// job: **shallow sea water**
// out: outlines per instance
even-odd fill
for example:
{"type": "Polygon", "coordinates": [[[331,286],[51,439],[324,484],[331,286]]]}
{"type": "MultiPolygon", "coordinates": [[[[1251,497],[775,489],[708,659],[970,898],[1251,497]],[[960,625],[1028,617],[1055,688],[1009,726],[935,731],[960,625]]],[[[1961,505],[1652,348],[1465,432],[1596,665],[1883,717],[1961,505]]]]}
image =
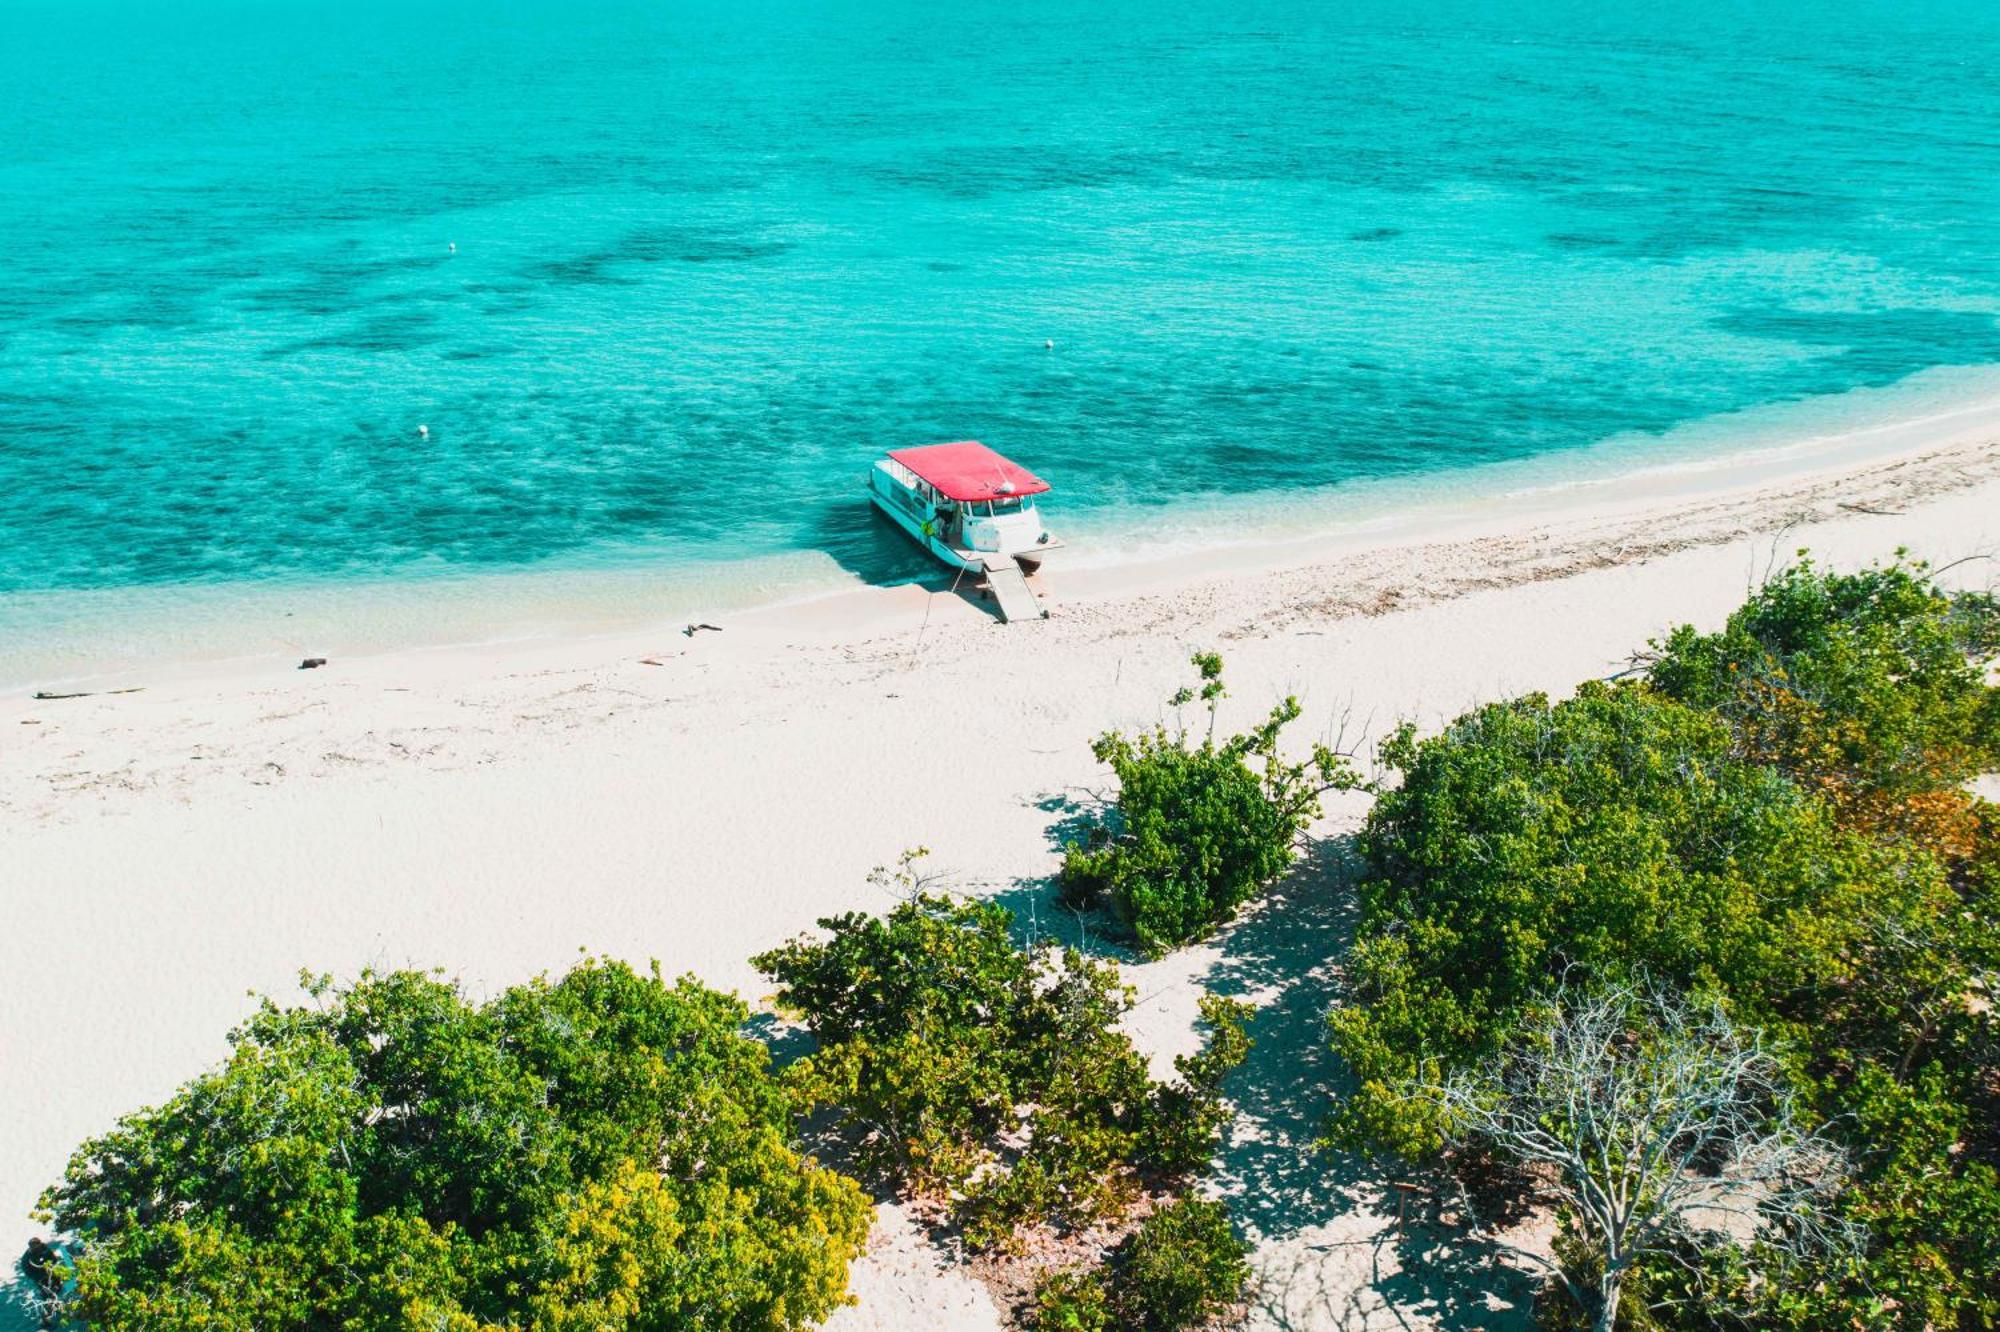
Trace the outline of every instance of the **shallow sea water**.
{"type": "Polygon", "coordinates": [[[1309,522],[1364,497],[1468,486],[1528,458],[1548,477],[1607,441],[1636,466],[1692,425],[2000,357],[2000,7],[1983,4],[1350,4],[1273,0],[935,5],[889,0],[346,2],[0,0],[0,657],[0,678],[155,645],[192,616],[194,648],[267,647],[282,605],[412,604],[449,587],[456,634],[541,616],[565,579],[617,575],[629,614],[920,576],[923,563],[860,503],[860,475],[885,447],[977,436],[1047,475],[1087,557],[1309,522]]]}

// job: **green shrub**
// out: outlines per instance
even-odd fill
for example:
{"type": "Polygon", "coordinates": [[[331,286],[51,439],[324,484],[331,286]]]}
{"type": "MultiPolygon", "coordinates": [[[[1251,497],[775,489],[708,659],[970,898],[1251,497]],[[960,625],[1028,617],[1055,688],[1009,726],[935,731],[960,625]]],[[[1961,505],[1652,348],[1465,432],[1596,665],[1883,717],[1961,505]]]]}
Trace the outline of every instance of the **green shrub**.
{"type": "MultiPolygon", "coordinates": [[[[1865,1261],[1822,1272],[1771,1311],[1774,1326],[1818,1327],[1836,1325],[1854,1309],[1877,1305],[1899,1309],[1904,1327],[2000,1326],[2000,1175],[1992,1161],[1993,1093],[1955,1087],[1949,1061],[1939,1060],[1902,1081],[1880,1066],[1866,1066],[1828,1098],[1860,1150],[1862,1173],[1843,1201],[1849,1218],[1866,1226],[1876,1241],[1865,1261]],[[1982,1132],[1972,1120],[1976,1114],[1987,1118],[1982,1132]]],[[[1989,1053],[1985,1077],[1994,1073],[1989,1053]]]]}
{"type": "Polygon", "coordinates": [[[1098,1267],[1058,1269],[1044,1275],[1037,1287],[1033,1327],[1039,1332],[1109,1332],[1117,1326],[1104,1271],[1098,1267]]]}
{"type": "Polygon", "coordinates": [[[1002,1243],[1026,1220],[1076,1228],[1115,1213],[1136,1195],[1141,1181],[1169,1179],[1205,1165],[1223,1119],[1220,1079],[1247,1052],[1243,1006],[1215,1000],[1202,1008],[1214,1029],[1206,1052],[1181,1060],[1182,1080],[1156,1084],[1118,1022],[1132,1001],[1115,968],[1051,946],[1021,948],[1010,939],[1011,913],[996,905],[920,894],[882,917],[849,914],[820,921],[825,939],[798,939],[753,959],[779,985],[778,1002],[802,1017],[822,1047],[790,1070],[791,1084],[807,1101],[838,1108],[857,1134],[866,1164],[902,1177],[914,1192],[947,1200],[976,1248],[1002,1243]]]}
{"type": "Polygon", "coordinates": [[[1120,785],[1112,814],[1066,852],[1060,880],[1066,899],[1077,905],[1112,900],[1148,954],[1157,955],[1211,932],[1293,862],[1298,839],[1320,812],[1320,798],[1327,790],[1357,788],[1362,782],[1347,761],[1324,744],[1314,746],[1306,763],[1287,763],[1277,754],[1281,733],[1301,712],[1296,700],[1288,697],[1254,730],[1216,743],[1216,708],[1225,693],[1220,656],[1199,653],[1193,660],[1203,681],[1199,693],[1184,688],[1169,701],[1177,708],[1199,698],[1209,713],[1208,731],[1197,744],[1184,728],[1170,732],[1163,726],[1129,737],[1115,730],[1097,738],[1092,748],[1099,761],[1112,766],[1120,785]]]}
{"type": "Polygon", "coordinates": [[[1964,780],[2000,764],[2000,691],[1985,684],[1985,665],[2000,648],[2000,604],[1987,594],[1947,594],[1932,581],[1923,563],[1896,563],[1851,574],[1833,574],[1804,559],[1766,583],[1713,635],[1682,626],[1652,648],[1649,679],[1662,694],[1714,712],[1732,728],[1744,757],[1772,764],[1833,800],[1847,822],[1904,833],[1946,850],[1962,850],[1969,830],[1964,780]]]}
{"type": "Polygon", "coordinates": [[[686,979],[672,986],[613,962],[585,962],[556,983],[538,980],[476,1006],[453,985],[419,973],[366,974],[349,988],[313,982],[314,1005],[287,1009],[268,1002],[236,1033],[227,1062],[79,1149],[41,1207],[83,1246],[68,1315],[95,1328],[311,1329],[345,1327],[797,1328],[816,1322],[845,1301],[847,1265],[862,1247],[872,1212],[856,1185],[798,1154],[791,1100],[768,1070],[766,1048],[740,1034],[744,1006],[686,979]]]}
{"type": "Polygon", "coordinates": [[[1115,1300],[1124,1325],[1152,1332],[1171,1332],[1196,1327],[1224,1313],[1240,1302],[1248,1277],[1247,1248],[1231,1227],[1226,1207],[1219,1202],[1183,1198],[1151,1214],[1113,1256],[1111,1267],[1115,1300]]]}
{"type": "Polygon", "coordinates": [[[1157,1171],[1171,1177],[1188,1177],[1207,1170],[1219,1134],[1235,1112],[1221,1091],[1224,1078],[1243,1063],[1254,1043],[1246,1031],[1253,1009],[1248,1003],[1207,993],[1197,1001],[1201,1018],[1209,1033],[1206,1042],[1196,1054],[1177,1056],[1174,1062],[1180,1077],[1175,1082],[1154,1084],[1151,1094],[1151,1111],[1141,1127],[1139,1155],[1157,1171]]]}
{"type": "Polygon", "coordinates": [[[1728,729],[1713,717],[1637,686],[1586,685],[1561,705],[1537,696],[1478,709],[1422,743],[1406,727],[1381,752],[1403,781],[1378,799],[1360,841],[1371,875],[1361,887],[1363,920],[1349,970],[1349,994],[1332,1016],[1335,1044],[1361,1084],[1341,1116],[1348,1135],[1417,1155],[1437,1147],[1436,1124],[1399,1089],[1493,1050],[1525,1010],[1573,966],[1607,983],[1642,972],[1678,988],[1718,987],[1758,1022],[1828,1021],[1841,1016],[1880,920],[1926,920],[1947,907],[1950,891],[1929,857],[1892,850],[1840,829],[1826,808],[1775,770],[1740,760],[1728,729]]]}
{"type": "Polygon", "coordinates": [[[1362,920],[1331,1029],[1356,1084],[1340,1105],[1337,1137],[1417,1157],[1435,1152],[1443,1127],[1418,1094],[1513,1036],[1567,973],[1608,984],[1642,974],[1674,988],[1714,996],[1783,1058],[1785,1079],[1856,1163],[1836,1210],[1870,1235],[1864,1253],[1806,1257],[1774,1247],[1691,1249],[1640,1269],[1619,1325],[1806,1329],[1976,1327],[2000,1321],[2000,1045],[1991,980],[2000,966],[2000,816],[1961,788],[1966,775],[1999,762],[2000,695],[1982,677],[2000,639],[2000,616],[1990,596],[1946,596],[1916,564],[1836,576],[1805,564],[1771,581],[1715,635],[1683,628],[1655,647],[1648,683],[1587,686],[1558,706],[1538,696],[1477,709],[1429,740],[1403,729],[1382,750],[1401,782],[1381,795],[1363,833],[1362,920]]]}
{"type": "Polygon", "coordinates": [[[2000,606],[1990,594],[1946,593],[1922,564],[1898,561],[1843,575],[1803,561],[1768,582],[1713,635],[1683,627],[1655,646],[1651,677],[1659,690],[1711,710],[1730,727],[1744,756],[1773,765],[1824,798],[1842,825],[1894,846],[1920,848],[1944,862],[1953,893],[1869,904],[1868,935],[1853,981],[1800,1027],[1820,1105],[1851,1141],[1861,1170],[1841,1202],[1849,1219],[1867,1227],[1873,1242],[1863,1259],[1806,1274],[1758,1305],[1759,1321],[1773,1327],[1834,1328],[1871,1320],[1914,1328],[2000,1325],[2000,1098],[2000,1032],[1992,1019],[1992,978],[2000,964],[2000,837],[1994,809],[1962,789],[1968,776],[2000,766],[2000,690],[1986,684],[1987,668],[2000,648],[2000,606]]]}
{"type": "Polygon", "coordinates": [[[1207,1325],[1240,1305],[1249,1274],[1246,1245],[1233,1231],[1226,1206],[1220,1202],[1181,1198],[1154,1211],[1097,1266],[1056,1270],[1045,1275],[1037,1288],[1034,1326],[1037,1332],[1100,1332],[1113,1328],[1144,1332],[1178,1332],[1207,1325]]]}

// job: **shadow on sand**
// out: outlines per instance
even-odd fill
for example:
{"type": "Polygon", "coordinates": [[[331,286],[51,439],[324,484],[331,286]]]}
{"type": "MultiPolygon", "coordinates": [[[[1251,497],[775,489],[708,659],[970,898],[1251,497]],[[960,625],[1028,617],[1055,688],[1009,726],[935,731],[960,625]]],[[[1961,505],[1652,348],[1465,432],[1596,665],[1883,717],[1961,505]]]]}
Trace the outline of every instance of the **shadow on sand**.
{"type": "MultiPolygon", "coordinates": [[[[1214,1182],[1259,1254],[1252,1326],[1296,1330],[1400,1328],[1493,1332],[1528,1328],[1533,1284],[1492,1248],[1435,1219],[1421,1196],[1409,1200],[1407,1218],[1398,1225],[1400,1172],[1394,1164],[1338,1151],[1321,1143],[1334,1098],[1347,1085],[1348,1073],[1330,1047],[1326,1022],[1357,927],[1358,905],[1353,888],[1359,865],[1352,836],[1323,839],[1239,921],[1207,943],[1215,960],[1193,979],[1212,991],[1255,1003],[1253,1053],[1227,1084],[1240,1112],[1218,1155],[1214,1182]]],[[[1134,969],[1145,965],[1109,919],[1063,908],[1049,879],[1020,880],[992,897],[1015,912],[1017,935],[1055,940],[1134,969]]],[[[1051,817],[1050,841],[1076,840],[1099,807],[1088,793],[1044,796],[1035,806],[1051,817]]]]}
{"type": "Polygon", "coordinates": [[[1406,1222],[1398,1224],[1397,1168],[1392,1164],[1331,1149],[1320,1142],[1335,1095],[1348,1085],[1348,1071],[1330,1048],[1325,1016],[1336,997],[1343,962],[1354,942],[1359,910],[1353,887],[1359,866],[1352,836],[1321,840],[1247,917],[1217,937],[1219,957],[1204,979],[1211,990],[1259,1004],[1251,1029],[1257,1045],[1228,1085],[1240,1113],[1217,1158],[1216,1181],[1244,1230],[1262,1251],[1256,1322],[1283,1329],[1369,1328],[1516,1329],[1527,1327],[1533,1284],[1497,1257],[1496,1250],[1432,1219],[1421,1202],[1412,1201],[1406,1222]]]}
{"type": "Polygon", "coordinates": [[[949,593],[986,614],[997,618],[997,607],[971,574],[959,576],[933,559],[896,525],[864,499],[830,505],[821,515],[813,536],[814,544],[831,556],[842,569],[869,584],[884,587],[916,585],[934,593],[949,593]]]}
{"type": "Polygon", "coordinates": [[[33,1287],[17,1269],[10,1266],[0,1273],[0,1332],[35,1332],[45,1326],[40,1315],[40,1304],[33,1287]]]}

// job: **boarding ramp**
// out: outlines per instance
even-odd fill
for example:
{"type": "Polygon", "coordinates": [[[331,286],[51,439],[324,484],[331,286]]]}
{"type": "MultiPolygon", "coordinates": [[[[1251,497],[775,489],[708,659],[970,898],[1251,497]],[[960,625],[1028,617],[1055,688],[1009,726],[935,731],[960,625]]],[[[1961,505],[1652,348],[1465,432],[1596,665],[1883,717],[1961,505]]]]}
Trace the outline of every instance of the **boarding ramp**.
{"type": "Polygon", "coordinates": [[[986,583],[998,606],[1003,622],[1044,618],[1046,614],[1026,580],[1020,566],[1011,559],[988,561],[986,567],[986,583]]]}

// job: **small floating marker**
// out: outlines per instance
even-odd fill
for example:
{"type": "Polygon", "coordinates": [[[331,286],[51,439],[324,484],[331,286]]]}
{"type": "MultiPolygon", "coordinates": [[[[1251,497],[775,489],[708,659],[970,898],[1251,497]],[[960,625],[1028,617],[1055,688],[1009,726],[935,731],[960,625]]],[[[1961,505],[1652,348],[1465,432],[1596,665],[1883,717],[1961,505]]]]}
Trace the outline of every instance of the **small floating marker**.
{"type": "Polygon", "coordinates": [[[448,252],[456,254],[457,247],[454,240],[448,243],[448,252]]]}
{"type": "Polygon", "coordinates": [[[420,424],[417,428],[417,432],[421,438],[428,438],[430,432],[427,424],[420,424]]]}
{"type": "Polygon", "coordinates": [[[1055,344],[1052,339],[1045,339],[1045,350],[1052,350],[1055,344]]]}

